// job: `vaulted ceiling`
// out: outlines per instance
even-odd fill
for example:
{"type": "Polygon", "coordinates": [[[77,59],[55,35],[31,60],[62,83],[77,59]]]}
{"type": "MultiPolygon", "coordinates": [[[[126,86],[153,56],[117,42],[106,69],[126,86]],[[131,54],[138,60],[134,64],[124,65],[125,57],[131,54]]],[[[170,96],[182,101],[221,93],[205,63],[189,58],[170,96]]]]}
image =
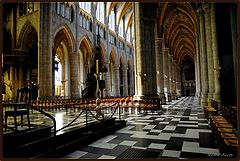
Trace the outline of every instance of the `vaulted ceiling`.
{"type": "Polygon", "coordinates": [[[165,47],[168,47],[175,60],[177,60],[177,62],[180,66],[182,64],[184,59],[186,56],[191,58],[194,63],[194,58],[196,54],[196,45],[197,23],[197,17],[192,4],[188,3],[159,3],[158,15],[159,19],[159,25],[162,35],[160,36],[163,36],[165,40],[165,47]]]}

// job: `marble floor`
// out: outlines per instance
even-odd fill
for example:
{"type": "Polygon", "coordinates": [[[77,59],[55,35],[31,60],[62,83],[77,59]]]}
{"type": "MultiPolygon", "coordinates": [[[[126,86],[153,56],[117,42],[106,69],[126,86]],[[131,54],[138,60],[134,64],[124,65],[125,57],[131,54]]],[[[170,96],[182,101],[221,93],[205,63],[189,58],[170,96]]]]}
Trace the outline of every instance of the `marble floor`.
{"type": "Polygon", "coordinates": [[[218,148],[212,138],[212,132],[208,123],[204,116],[202,107],[198,105],[198,100],[194,97],[182,97],[181,99],[175,100],[169,104],[163,106],[163,110],[153,113],[132,114],[126,115],[127,125],[126,127],[117,131],[111,135],[109,135],[94,142],[85,147],[77,149],[64,157],[71,159],[87,159],[91,158],[98,159],[139,158],[204,158],[219,157],[221,156],[218,148]]]}
{"type": "MultiPolygon", "coordinates": [[[[161,110],[154,112],[143,112],[131,111],[131,113],[125,113],[121,115],[121,119],[125,119],[127,122],[127,126],[119,130],[112,134],[98,140],[85,147],[77,149],[64,157],[65,160],[67,158],[72,159],[106,159],[129,158],[202,158],[221,157],[219,150],[212,137],[212,132],[207,120],[204,118],[203,109],[198,103],[197,97],[183,97],[178,100],[174,100],[166,105],[163,105],[161,110]]],[[[79,115],[81,111],[77,110],[73,110],[59,109],[61,110],[46,111],[56,118],[58,130],[68,124],[79,115]]],[[[31,126],[52,125],[52,121],[50,119],[36,111],[30,111],[31,126]]],[[[60,134],[68,130],[81,126],[85,126],[86,116],[84,112],[72,125],[57,133],[60,134]]],[[[8,122],[8,126],[13,127],[13,118],[9,118],[8,122]]],[[[96,120],[88,114],[88,123],[96,121],[96,120]]],[[[5,134],[11,132],[10,130],[3,130],[5,134]]],[[[20,131],[28,126],[19,127],[20,131]]],[[[111,115],[107,111],[105,111],[105,115],[111,115]]],[[[115,118],[119,120],[117,112],[115,118]]],[[[24,118],[25,126],[27,122],[26,118],[24,118]]]]}

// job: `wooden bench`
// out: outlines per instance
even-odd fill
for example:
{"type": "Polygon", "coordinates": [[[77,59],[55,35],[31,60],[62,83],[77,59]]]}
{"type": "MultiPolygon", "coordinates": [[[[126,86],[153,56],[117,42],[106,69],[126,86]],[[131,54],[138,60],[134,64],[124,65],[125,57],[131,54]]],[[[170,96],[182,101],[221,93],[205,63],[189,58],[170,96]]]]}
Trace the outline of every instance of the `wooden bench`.
{"type": "Polygon", "coordinates": [[[227,119],[222,116],[211,116],[210,119],[211,119],[210,124],[212,129],[212,133],[214,138],[215,139],[218,146],[221,154],[230,154],[236,156],[236,154],[238,142],[237,143],[238,138],[234,133],[233,129],[234,129],[233,125],[230,123],[229,123],[227,119]]]}
{"type": "Polygon", "coordinates": [[[214,100],[211,99],[211,104],[207,106],[204,106],[204,112],[205,118],[209,121],[210,116],[215,115],[219,114],[218,113],[218,102],[214,100]]]}

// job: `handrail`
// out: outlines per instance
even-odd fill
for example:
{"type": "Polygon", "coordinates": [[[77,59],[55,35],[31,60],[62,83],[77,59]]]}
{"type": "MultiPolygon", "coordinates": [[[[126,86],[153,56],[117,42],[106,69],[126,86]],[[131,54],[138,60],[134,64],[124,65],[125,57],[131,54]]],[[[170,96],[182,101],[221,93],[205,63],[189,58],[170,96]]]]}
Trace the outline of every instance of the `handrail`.
{"type": "Polygon", "coordinates": [[[51,119],[52,119],[52,120],[54,124],[54,138],[56,135],[56,121],[54,117],[46,112],[45,112],[39,108],[37,107],[33,107],[35,106],[30,105],[32,109],[33,109],[45,115],[51,119]]]}
{"type": "MultiPolygon", "coordinates": [[[[91,111],[91,110],[88,109],[90,108],[87,109],[94,118],[99,121],[105,121],[111,119],[115,113],[117,109],[120,107],[118,102],[116,103],[118,106],[118,108],[116,108],[115,109],[112,115],[106,119],[101,119],[101,120],[96,117],[91,111]]],[[[111,107],[110,105],[109,107],[111,107]]]]}
{"type": "Polygon", "coordinates": [[[68,124],[61,128],[55,131],[58,132],[68,127],[69,126],[78,119],[85,110],[82,110],[79,115],[68,124]]]}

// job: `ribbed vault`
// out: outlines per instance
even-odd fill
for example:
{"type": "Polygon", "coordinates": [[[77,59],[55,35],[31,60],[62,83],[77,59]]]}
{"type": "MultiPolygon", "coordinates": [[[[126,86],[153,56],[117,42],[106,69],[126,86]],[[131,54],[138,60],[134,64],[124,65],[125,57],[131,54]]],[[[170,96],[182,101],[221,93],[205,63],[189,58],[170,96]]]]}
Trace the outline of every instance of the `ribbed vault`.
{"type": "Polygon", "coordinates": [[[160,36],[164,37],[165,41],[165,46],[169,48],[171,53],[173,57],[177,62],[180,66],[183,63],[184,57],[189,56],[193,61],[196,53],[196,39],[195,39],[197,31],[197,17],[192,5],[189,3],[160,3],[158,12],[159,18],[159,26],[161,35],[160,36]]]}

